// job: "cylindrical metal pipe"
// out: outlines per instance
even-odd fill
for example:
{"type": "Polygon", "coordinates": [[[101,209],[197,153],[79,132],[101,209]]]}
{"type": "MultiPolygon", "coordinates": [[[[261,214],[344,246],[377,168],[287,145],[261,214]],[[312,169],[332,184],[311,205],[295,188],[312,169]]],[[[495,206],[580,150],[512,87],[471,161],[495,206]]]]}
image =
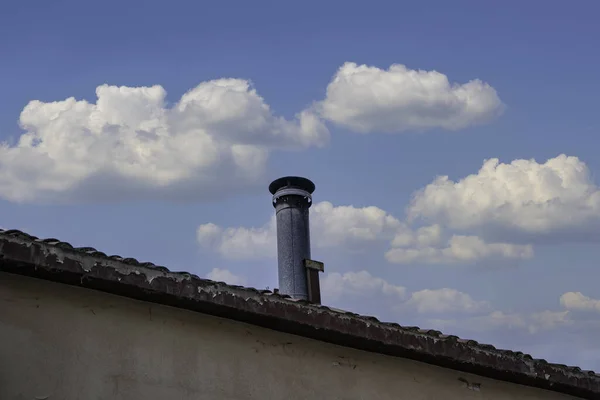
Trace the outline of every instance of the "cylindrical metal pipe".
{"type": "Polygon", "coordinates": [[[312,204],[312,199],[311,195],[315,189],[315,184],[306,178],[296,177],[284,177],[273,181],[268,188],[273,195],[273,205],[276,211],[278,267],[279,293],[291,296],[292,298],[308,300],[307,274],[304,261],[311,258],[309,218],[309,209],[312,204]]]}

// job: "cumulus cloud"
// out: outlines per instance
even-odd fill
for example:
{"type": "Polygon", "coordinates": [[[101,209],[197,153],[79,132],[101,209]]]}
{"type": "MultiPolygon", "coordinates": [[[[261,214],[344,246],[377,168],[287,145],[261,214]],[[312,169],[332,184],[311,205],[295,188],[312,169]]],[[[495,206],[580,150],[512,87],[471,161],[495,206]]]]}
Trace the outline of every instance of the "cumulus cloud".
{"type": "Polygon", "coordinates": [[[589,297],[584,295],[580,292],[567,292],[560,296],[560,303],[564,308],[568,310],[587,311],[600,311],[600,300],[589,297]]]}
{"type": "Polygon", "coordinates": [[[391,249],[385,253],[386,258],[389,262],[401,264],[420,263],[432,264],[447,263],[460,263],[467,264],[486,259],[496,258],[517,259],[525,259],[533,257],[533,249],[531,245],[518,245],[506,243],[489,243],[476,236],[452,235],[443,245],[443,228],[438,224],[420,227],[416,230],[400,229],[391,242],[391,249]]]}
{"type": "Polygon", "coordinates": [[[247,279],[244,277],[233,273],[226,269],[215,268],[209,272],[206,276],[206,278],[215,281],[220,282],[224,282],[231,285],[236,285],[245,286],[247,283],[247,279]]]}
{"type": "Polygon", "coordinates": [[[426,247],[439,245],[442,238],[442,229],[440,225],[434,224],[435,225],[421,227],[414,231],[407,229],[398,230],[391,243],[392,247],[426,247]]]}
{"type": "Polygon", "coordinates": [[[410,248],[394,247],[386,253],[386,257],[389,262],[401,264],[408,264],[417,262],[430,264],[449,263],[460,263],[467,264],[486,259],[494,258],[515,259],[527,259],[533,257],[533,247],[530,245],[520,245],[505,243],[488,243],[476,236],[471,236],[453,235],[449,240],[446,247],[439,248],[428,246],[418,246],[410,248]]]}
{"type": "Polygon", "coordinates": [[[314,233],[317,246],[330,247],[344,245],[354,246],[364,242],[372,242],[383,239],[388,240],[394,235],[396,231],[404,226],[399,220],[385,211],[375,206],[360,207],[348,206],[335,206],[327,201],[316,204],[311,210],[311,217],[315,215],[311,222],[311,226],[314,233]]]}
{"type": "Polygon", "coordinates": [[[380,278],[372,276],[369,272],[363,270],[359,272],[348,272],[343,274],[337,273],[329,273],[324,276],[321,281],[322,292],[325,296],[336,299],[346,295],[355,296],[370,296],[380,294],[393,297],[399,300],[405,296],[406,290],[404,287],[391,284],[380,278]]]}
{"type": "Polygon", "coordinates": [[[294,149],[326,145],[330,133],[320,118],[325,118],[360,131],[401,131],[407,129],[437,127],[456,129],[488,120],[499,113],[503,106],[492,87],[476,80],[461,85],[450,84],[444,75],[434,71],[415,71],[395,64],[386,70],[346,62],[339,70],[329,86],[324,100],[288,119],[275,115],[250,82],[242,79],[220,79],[203,82],[172,104],[167,103],[163,86],[135,87],[101,85],[96,88],[96,102],[72,98],[51,102],[32,100],[22,111],[18,122],[24,131],[15,144],[0,143],[0,197],[15,202],[51,202],[110,201],[135,198],[168,198],[198,200],[222,196],[233,189],[238,190],[260,183],[269,155],[273,149],[294,149]]]}
{"type": "MultiPolygon", "coordinates": [[[[366,244],[378,242],[392,239],[396,232],[403,227],[402,223],[397,219],[378,207],[333,206],[330,202],[315,203],[311,209],[310,219],[313,246],[319,248],[342,246],[356,251],[366,244]]],[[[264,226],[257,228],[236,227],[224,228],[211,223],[201,225],[197,231],[197,240],[202,247],[216,251],[223,257],[231,259],[244,259],[276,257],[276,224],[274,215],[264,226]]]]}
{"type": "Polygon", "coordinates": [[[554,329],[558,327],[567,325],[571,325],[573,322],[568,311],[555,311],[545,310],[545,311],[533,313],[530,318],[531,321],[528,327],[529,333],[535,333],[541,330],[549,330],[554,329]]]}
{"type": "Polygon", "coordinates": [[[451,329],[460,327],[464,331],[478,332],[504,330],[516,330],[531,334],[535,334],[542,331],[547,331],[574,324],[568,311],[556,311],[546,310],[529,314],[521,313],[509,313],[501,311],[494,311],[484,315],[465,318],[443,319],[430,319],[429,323],[437,329],[451,329]]]}
{"type": "Polygon", "coordinates": [[[498,96],[495,89],[488,84],[476,79],[463,84],[451,83],[446,75],[435,71],[412,70],[403,65],[397,64],[392,65],[386,70],[371,66],[348,62],[341,66],[327,87],[326,98],[315,106],[324,118],[355,131],[363,133],[374,132],[386,132],[395,133],[410,130],[421,130],[431,128],[455,130],[486,122],[501,114],[505,107],[498,96]]]}
{"type": "Polygon", "coordinates": [[[474,300],[470,295],[450,288],[443,288],[441,289],[426,289],[412,293],[409,299],[406,303],[407,306],[415,308],[420,313],[436,313],[459,312],[471,313],[480,312],[490,307],[487,302],[474,300]]]}
{"type": "Polygon", "coordinates": [[[413,310],[420,314],[443,313],[474,313],[486,311],[489,307],[488,302],[474,300],[470,295],[451,288],[433,289],[427,289],[414,292],[407,297],[407,289],[403,286],[392,284],[381,278],[373,276],[365,270],[357,272],[337,273],[328,273],[322,278],[321,285],[323,295],[333,300],[344,297],[349,298],[373,298],[373,296],[381,295],[392,302],[392,309],[401,312],[413,310]]]}
{"type": "Polygon", "coordinates": [[[150,87],[122,87],[102,85],[96,89],[96,103],[71,98],[54,102],[31,101],[22,111],[19,122],[24,131],[15,145],[0,143],[0,196],[14,202],[100,200],[140,196],[188,198],[200,199],[225,193],[233,187],[238,189],[258,183],[262,178],[269,152],[274,149],[289,149],[324,145],[328,139],[328,130],[314,113],[306,110],[301,112],[292,121],[276,116],[247,80],[236,79],[219,79],[201,83],[186,93],[172,106],[167,105],[165,88],[157,85],[150,87]]]}
{"type": "MultiPolygon", "coordinates": [[[[347,251],[354,252],[366,249],[370,245],[380,243],[391,243],[391,249],[384,255],[389,262],[400,264],[422,263],[433,264],[468,264],[487,259],[526,259],[532,257],[533,249],[531,245],[518,245],[506,243],[488,243],[476,236],[453,235],[443,244],[443,231],[440,225],[426,226],[413,230],[392,215],[377,207],[334,206],[331,202],[319,202],[311,208],[311,229],[313,236],[312,244],[318,248],[343,248],[347,251]]],[[[276,257],[276,223],[274,215],[266,224],[259,228],[236,227],[223,228],[213,223],[201,224],[197,230],[197,240],[202,247],[216,252],[226,259],[254,259],[276,257]]]]}
{"type": "Polygon", "coordinates": [[[200,225],[197,230],[197,240],[201,247],[217,252],[224,258],[234,260],[267,258],[276,256],[276,239],[275,222],[273,218],[268,224],[260,228],[251,228],[239,227],[223,228],[212,223],[204,224],[200,225]]]}
{"type": "Polygon", "coordinates": [[[439,177],[423,189],[417,192],[408,210],[410,219],[423,218],[456,229],[472,229],[493,230],[524,234],[531,240],[540,240],[545,237],[562,233],[562,240],[567,241],[581,239],[581,235],[589,233],[600,226],[600,190],[592,180],[590,172],[585,163],[575,157],[560,155],[541,164],[533,160],[516,159],[509,164],[500,163],[498,159],[486,160],[477,174],[470,175],[455,182],[445,176],[439,177]]]}

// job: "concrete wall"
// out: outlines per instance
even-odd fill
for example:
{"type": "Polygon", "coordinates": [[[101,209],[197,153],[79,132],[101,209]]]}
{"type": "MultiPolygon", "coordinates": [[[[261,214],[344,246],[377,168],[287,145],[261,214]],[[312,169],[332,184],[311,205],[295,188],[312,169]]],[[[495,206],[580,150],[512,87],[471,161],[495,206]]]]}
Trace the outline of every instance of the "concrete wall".
{"type": "Polygon", "coordinates": [[[83,289],[0,273],[0,399],[96,400],[213,399],[379,399],[409,400],[432,399],[534,399],[555,400],[573,398],[545,391],[478,377],[417,362],[349,349],[200,314],[146,303],[83,289]],[[480,384],[479,391],[462,382],[458,378],[480,384]]]}

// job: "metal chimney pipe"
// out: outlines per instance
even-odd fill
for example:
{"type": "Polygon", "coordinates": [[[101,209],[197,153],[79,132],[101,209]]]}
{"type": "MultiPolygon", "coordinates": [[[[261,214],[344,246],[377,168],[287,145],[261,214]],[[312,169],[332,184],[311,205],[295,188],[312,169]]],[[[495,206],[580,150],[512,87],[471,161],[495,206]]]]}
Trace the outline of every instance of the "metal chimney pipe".
{"type": "Polygon", "coordinates": [[[309,209],[312,204],[312,194],[315,189],[314,183],[308,179],[300,177],[289,176],[277,179],[270,184],[269,190],[273,195],[272,202],[276,211],[277,233],[278,268],[279,292],[295,298],[320,303],[320,294],[318,278],[318,271],[323,271],[323,264],[311,260],[309,217],[309,209]]]}

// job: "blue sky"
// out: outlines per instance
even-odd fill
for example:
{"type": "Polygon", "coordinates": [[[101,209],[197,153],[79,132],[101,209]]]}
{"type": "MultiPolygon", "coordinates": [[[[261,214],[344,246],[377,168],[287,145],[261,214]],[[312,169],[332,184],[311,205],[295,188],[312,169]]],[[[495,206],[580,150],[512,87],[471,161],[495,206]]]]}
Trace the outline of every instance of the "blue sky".
{"type": "Polygon", "coordinates": [[[273,178],[290,174],[307,176],[316,183],[315,202],[328,202],[312,209],[313,254],[325,263],[326,303],[409,325],[431,327],[560,362],[600,369],[594,339],[600,328],[600,294],[597,265],[600,216],[597,101],[599,91],[598,2],[506,1],[499,6],[477,1],[368,2],[190,2],[13,2],[3,4],[0,14],[0,139],[6,143],[0,150],[0,226],[165,265],[170,268],[259,287],[276,285],[275,245],[269,221],[273,214],[267,187],[273,178]],[[500,167],[453,185],[478,171],[489,158],[499,158],[500,167]],[[435,185],[411,202],[415,192],[433,183],[437,176],[449,176],[451,185],[435,185]],[[232,156],[232,147],[241,151],[238,165],[232,156]],[[64,102],[71,97],[88,103],[64,102]]]}

